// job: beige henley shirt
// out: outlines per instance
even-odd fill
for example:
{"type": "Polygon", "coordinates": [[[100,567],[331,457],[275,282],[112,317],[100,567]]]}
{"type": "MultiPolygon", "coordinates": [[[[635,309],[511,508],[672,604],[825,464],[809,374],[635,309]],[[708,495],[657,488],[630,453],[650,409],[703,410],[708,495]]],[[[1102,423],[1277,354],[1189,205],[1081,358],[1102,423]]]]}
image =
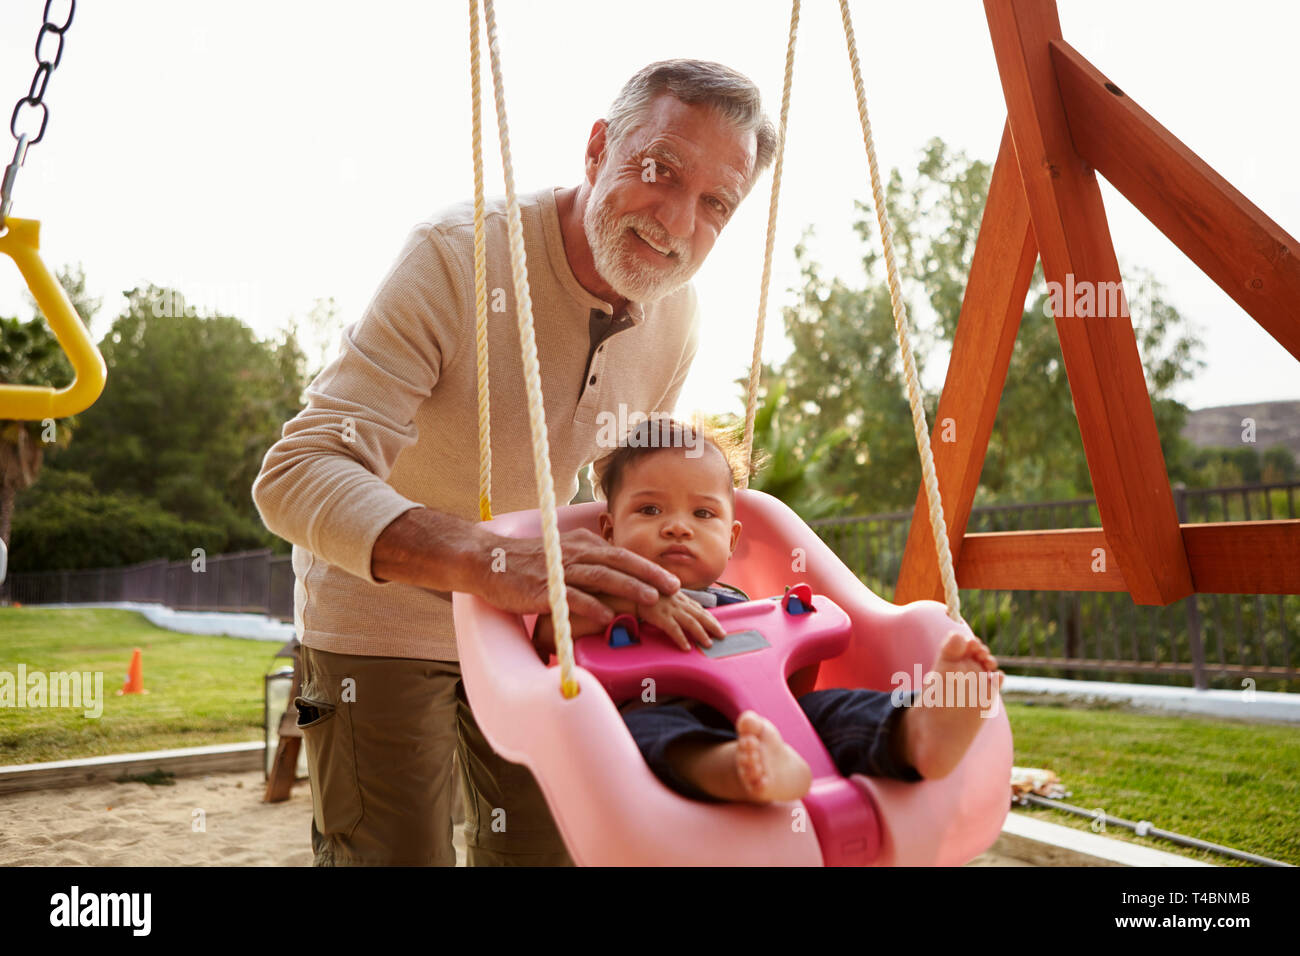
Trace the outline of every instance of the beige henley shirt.
{"type": "MultiPolygon", "coordinates": [[[[281,438],[268,450],[252,493],[267,529],[293,543],[295,631],[307,646],[338,653],[438,660],[457,660],[450,595],[396,582],[378,582],[371,574],[372,547],[382,531],[403,512],[422,506],[477,521],[478,456],[472,202],[446,208],[416,225],[360,320],[344,329],[340,353],[308,387],[306,407],[284,426],[281,438]]],[[[602,422],[625,422],[631,413],[672,413],[698,346],[698,301],[692,284],[657,302],[629,305],[625,318],[592,353],[588,321],[593,309],[612,315],[612,306],[581,287],[566,258],[553,188],[519,197],[556,499],[569,503],[578,492],[578,471],[595,461],[597,480],[611,448],[597,445],[602,422]]],[[[499,514],[538,507],[508,244],[505,200],[489,201],[485,214],[489,319],[493,513],[499,514]],[[491,312],[494,289],[504,289],[506,312],[491,312]]]]}

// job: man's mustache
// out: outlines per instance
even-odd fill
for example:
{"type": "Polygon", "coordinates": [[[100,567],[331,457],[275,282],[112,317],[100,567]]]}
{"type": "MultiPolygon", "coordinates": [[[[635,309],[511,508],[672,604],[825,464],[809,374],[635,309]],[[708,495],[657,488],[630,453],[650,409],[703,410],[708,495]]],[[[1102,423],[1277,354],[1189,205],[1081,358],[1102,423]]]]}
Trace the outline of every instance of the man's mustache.
{"type": "Polygon", "coordinates": [[[679,259],[684,259],[687,251],[684,244],[666,235],[660,235],[658,227],[650,225],[632,216],[627,216],[622,223],[622,228],[631,228],[660,247],[669,249],[670,253],[679,259]]]}

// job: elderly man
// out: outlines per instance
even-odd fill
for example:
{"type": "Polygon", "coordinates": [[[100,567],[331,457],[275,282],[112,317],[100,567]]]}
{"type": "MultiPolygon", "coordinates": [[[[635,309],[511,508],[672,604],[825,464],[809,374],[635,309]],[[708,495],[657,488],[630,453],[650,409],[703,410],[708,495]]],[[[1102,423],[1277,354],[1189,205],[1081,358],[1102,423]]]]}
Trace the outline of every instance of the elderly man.
{"type": "MultiPolygon", "coordinates": [[[[311,775],[314,810],[312,836],[316,865],[452,865],[452,754],[460,754],[469,864],[562,865],[571,862],[531,772],[494,754],[477,727],[460,679],[449,592],[471,592],[508,611],[525,614],[547,611],[547,578],[541,541],[494,536],[477,525],[477,390],[472,203],[447,208],[416,226],[360,321],[345,329],[340,355],[311,383],[307,403],[267,454],[252,493],[267,528],[294,544],[295,625],[304,645],[300,715],[311,775]],[[504,553],[508,575],[490,570],[504,553]]],[[[579,470],[595,462],[596,484],[613,447],[601,448],[599,423],[606,415],[671,413],[698,347],[697,298],[689,281],[773,155],[776,137],[752,81],[714,62],[672,60],[651,64],[631,79],[588,137],[581,184],[520,197],[554,484],[561,502],[575,498],[579,470]]],[[[509,299],[504,314],[489,313],[493,506],[497,514],[538,507],[511,279],[505,202],[499,199],[486,205],[487,283],[492,300],[509,299]]],[[[586,530],[561,536],[571,612],[607,622],[612,614],[594,594],[616,594],[645,604],[680,587],[671,572],[586,530]]]]}

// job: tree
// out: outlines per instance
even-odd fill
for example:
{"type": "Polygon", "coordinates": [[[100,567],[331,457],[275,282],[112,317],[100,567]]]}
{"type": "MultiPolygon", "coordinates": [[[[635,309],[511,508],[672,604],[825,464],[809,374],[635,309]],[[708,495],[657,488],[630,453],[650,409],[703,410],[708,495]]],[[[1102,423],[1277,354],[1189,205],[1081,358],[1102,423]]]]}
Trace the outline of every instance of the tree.
{"type": "Polygon", "coordinates": [[[287,336],[295,339],[311,363],[306,376],[308,380],[314,379],[329,363],[337,349],[341,326],[338,307],[333,297],[315,299],[305,319],[300,323],[295,317],[289,321],[287,336]]]}
{"type": "Polygon", "coordinates": [[[1292,452],[1281,444],[1261,451],[1251,445],[1228,447],[1208,447],[1196,448],[1189,452],[1181,477],[1189,488],[1205,488],[1238,485],[1245,483],[1279,483],[1293,480],[1297,471],[1297,462],[1292,452]]]}
{"type": "Polygon", "coordinates": [[[99,492],[85,474],[50,469],[23,495],[13,523],[13,558],[25,573],[127,565],[155,559],[188,560],[194,547],[203,547],[212,554],[222,549],[212,545],[225,539],[226,528],[182,520],[153,502],[132,495],[99,492]]]}
{"type": "Polygon", "coordinates": [[[110,374],[104,396],[84,414],[78,442],[51,462],[53,468],[87,474],[97,491],[151,501],[179,520],[222,530],[217,539],[203,542],[211,550],[274,546],[279,542],[262,525],[251,498],[251,488],[266,450],[279,436],[281,425],[299,411],[306,359],[290,335],[275,344],[261,341],[234,316],[197,314],[177,291],[151,285],[126,292],[127,305],[100,344],[110,374]]]}
{"type": "MultiPolygon", "coordinates": [[[[795,249],[805,281],[801,303],[785,311],[786,330],[796,349],[777,372],[787,381],[793,424],[808,423],[812,435],[846,428],[849,438],[828,450],[827,491],[866,512],[912,507],[921,478],[909,405],[904,392],[889,296],[871,206],[858,202],[861,215],[854,228],[868,247],[862,258],[868,286],[858,290],[837,279],[825,280],[802,242],[795,249]]],[[[885,197],[895,240],[895,253],[918,369],[943,345],[951,347],[991,175],[990,165],[951,151],[936,138],[925,147],[914,178],[906,185],[897,169],[890,174],[885,197]],[[919,327],[917,305],[933,320],[919,327]]],[[[1041,271],[1036,271],[989,445],[976,500],[1038,500],[1091,494],[1091,486],[1063,361],[1041,271]]],[[[1134,270],[1126,289],[1159,432],[1171,475],[1176,475],[1188,450],[1180,435],[1186,410],[1169,396],[1172,387],[1194,375],[1200,343],[1148,272],[1134,270]]],[[[924,394],[928,426],[933,430],[937,394],[924,394]]]]}
{"type": "MultiPolygon", "coordinates": [[[[806,521],[835,515],[850,507],[850,503],[826,493],[821,473],[826,464],[829,451],[848,437],[845,429],[833,430],[819,437],[810,434],[807,421],[795,426],[786,422],[781,409],[788,384],[765,366],[761,379],[773,384],[760,387],[753,432],[753,465],[756,470],[751,479],[749,487],[780,499],[806,521]]],[[[711,417],[710,425],[729,434],[738,445],[743,443],[745,415],[728,415],[711,417]]],[[[747,400],[748,377],[736,380],[743,390],[742,403],[747,400]]]]}
{"type": "Polygon", "coordinates": [[[801,304],[786,311],[786,331],[795,349],[777,372],[785,384],[788,402],[784,423],[815,440],[838,432],[843,439],[828,446],[822,474],[826,495],[861,513],[899,507],[915,490],[919,475],[914,450],[909,450],[912,428],[894,341],[894,320],[886,286],[854,290],[839,279],[824,280],[816,263],[809,260],[803,241],[795,249],[804,280],[801,304]]]}

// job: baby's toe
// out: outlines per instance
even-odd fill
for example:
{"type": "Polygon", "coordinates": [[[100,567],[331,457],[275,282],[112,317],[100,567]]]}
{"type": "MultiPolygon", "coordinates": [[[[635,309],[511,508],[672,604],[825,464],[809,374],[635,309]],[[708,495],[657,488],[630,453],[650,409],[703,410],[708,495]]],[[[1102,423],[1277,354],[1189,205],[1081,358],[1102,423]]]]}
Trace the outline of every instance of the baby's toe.
{"type": "Polygon", "coordinates": [[[736,729],[741,738],[758,736],[762,733],[764,722],[763,718],[752,710],[745,710],[738,716],[736,723],[736,729]]]}
{"type": "Polygon", "coordinates": [[[737,769],[743,783],[750,789],[757,787],[761,782],[763,774],[763,765],[757,754],[747,754],[743,752],[737,752],[737,769]]]}

